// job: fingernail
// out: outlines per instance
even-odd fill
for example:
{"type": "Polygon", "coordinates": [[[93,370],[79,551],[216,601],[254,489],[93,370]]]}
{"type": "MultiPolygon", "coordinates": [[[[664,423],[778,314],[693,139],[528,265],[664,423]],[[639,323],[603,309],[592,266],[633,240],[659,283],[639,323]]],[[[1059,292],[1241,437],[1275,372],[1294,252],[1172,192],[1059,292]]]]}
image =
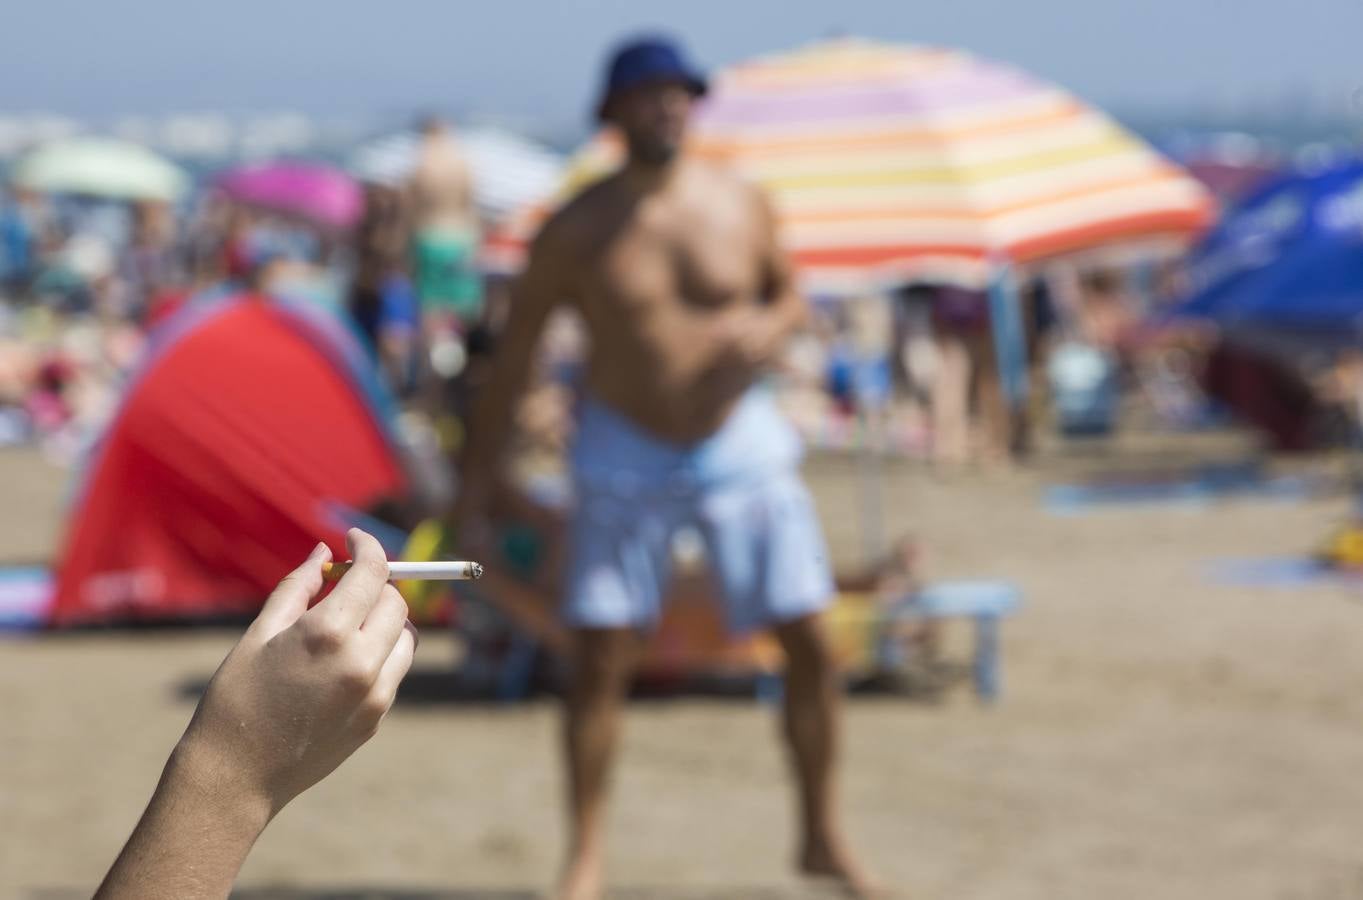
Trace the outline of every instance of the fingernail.
{"type": "Polygon", "coordinates": [[[318,558],[326,552],[328,548],[325,542],[320,542],[320,540],[310,553],[308,557],[310,559],[314,559],[318,558]]]}

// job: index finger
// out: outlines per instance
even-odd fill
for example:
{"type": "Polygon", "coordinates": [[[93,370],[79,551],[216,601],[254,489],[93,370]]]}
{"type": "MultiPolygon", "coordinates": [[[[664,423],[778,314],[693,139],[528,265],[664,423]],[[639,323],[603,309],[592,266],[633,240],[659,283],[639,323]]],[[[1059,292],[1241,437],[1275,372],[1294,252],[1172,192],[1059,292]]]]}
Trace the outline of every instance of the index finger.
{"type": "Polygon", "coordinates": [[[347,532],[347,543],[353,563],[330,594],[305,614],[315,618],[332,619],[337,627],[349,630],[359,628],[377,602],[389,577],[388,561],[382,547],[374,537],[356,527],[347,532]]]}
{"type": "Polygon", "coordinates": [[[302,563],[282,579],[267,599],[256,619],[256,627],[263,629],[271,636],[292,624],[305,613],[309,601],[318,593],[322,586],[322,564],[330,559],[330,549],[323,543],[319,543],[302,563]]]}

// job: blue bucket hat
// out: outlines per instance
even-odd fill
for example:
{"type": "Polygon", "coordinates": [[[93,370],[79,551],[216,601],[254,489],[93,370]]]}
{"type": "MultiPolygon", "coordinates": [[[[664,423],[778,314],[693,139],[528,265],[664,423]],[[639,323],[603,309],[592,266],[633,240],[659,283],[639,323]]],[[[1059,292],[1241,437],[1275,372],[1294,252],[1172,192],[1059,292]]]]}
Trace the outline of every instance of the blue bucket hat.
{"type": "Polygon", "coordinates": [[[675,81],[683,83],[695,97],[705,95],[708,86],[704,75],[691,63],[678,43],[664,36],[648,36],[627,41],[618,46],[611,58],[597,109],[598,119],[604,119],[609,100],[617,94],[650,82],[675,81]]]}

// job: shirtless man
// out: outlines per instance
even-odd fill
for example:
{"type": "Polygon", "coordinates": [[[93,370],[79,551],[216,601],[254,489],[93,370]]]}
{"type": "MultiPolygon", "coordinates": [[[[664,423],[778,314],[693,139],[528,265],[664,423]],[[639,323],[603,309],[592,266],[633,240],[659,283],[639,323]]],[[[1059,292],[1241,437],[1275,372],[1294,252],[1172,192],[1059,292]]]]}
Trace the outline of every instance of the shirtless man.
{"type": "Polygon", "coordinates": [[[429,313],[451,312],[466,325],[478,320],[482,307],[482,290],[474,258],[478,245],[478,223],[470,171],[457,141],[446,124],[438,118],[432,117],[423,122],[415,167],[407,183],[408,200],[412,222],[412,249],[414,278],[423,307],[429,313]]]}
{"type": "Polygon", "coordinates": [[[572,900],[599,897],[603,883],[603,837],[607,780],[618,735],[618,713],[643,631],[657,622],[669,570],[671,537],[684,525],[700,530],[734,631],[771,628],[788,656],[784,719],[800,800],[798,867],[807,874],[836,878],[861,896],[867,889],[848,855],[837,818],[833,770],[838,743],[840,687],[819,617],[834,589],[811,498],[798,477],[799,441],[758,382],[807,313],[777,242],[772,214],[760,192],[715,168],[678,156],[690,108],[706,86],[676,48],[662,40],[644,40],[620,48],[609,69],[600,118],[621,127],[630,155],[625,169],[588,189],[544,225],[516,291],[494,369],[470,428],[459,501],[451,518],[458,539],[477,544],[486,498],[545,320],[557,303],[569,303],[585,320],[591,347],[572,463],[576,496],[562,610],[575,634],[565,730],[571,839],[558,896],[572,900]]]}

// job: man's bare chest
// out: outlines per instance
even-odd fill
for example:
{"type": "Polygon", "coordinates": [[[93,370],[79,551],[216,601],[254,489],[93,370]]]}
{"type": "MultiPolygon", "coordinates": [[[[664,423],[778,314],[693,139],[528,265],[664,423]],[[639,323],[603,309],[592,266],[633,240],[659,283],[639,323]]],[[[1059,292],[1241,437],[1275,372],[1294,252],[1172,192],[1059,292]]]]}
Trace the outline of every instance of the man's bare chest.
{"type": "Polygon", "coordinates": [[[624,313],[636,307],[652,308],[674,304],[702,308],[721,308],[755,295],[761,283],[761,256],[754,229],[746,223],[723,218],[705,219],[697,216],[688,222],[680,221],[663,226],[646,226],[624,230],[602,242],[584,268],[589,293],[604,299],[624,313]]]}

